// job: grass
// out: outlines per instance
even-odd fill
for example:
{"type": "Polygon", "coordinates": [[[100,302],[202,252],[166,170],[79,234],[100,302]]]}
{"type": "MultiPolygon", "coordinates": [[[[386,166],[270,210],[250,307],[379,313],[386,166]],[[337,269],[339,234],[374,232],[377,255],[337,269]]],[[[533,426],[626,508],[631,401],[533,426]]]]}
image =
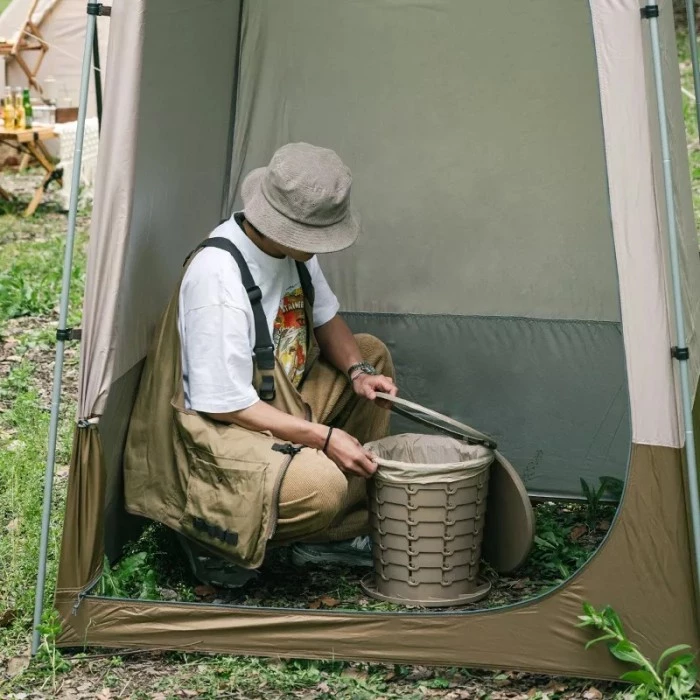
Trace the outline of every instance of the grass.
{"type": "Polygon", "coordinates": [[[690,49],[687,34],[679,33],[677,42],[680,66],[682,88],[685,92],[682,98],[684,118],[688,145],[689,164],[692,187],[693,206],[696,224],[700,219],[700,143],[698,139],[698,127],[695,100],[688,95],[694,94],[694,83],[690,58],[690,49]]]}

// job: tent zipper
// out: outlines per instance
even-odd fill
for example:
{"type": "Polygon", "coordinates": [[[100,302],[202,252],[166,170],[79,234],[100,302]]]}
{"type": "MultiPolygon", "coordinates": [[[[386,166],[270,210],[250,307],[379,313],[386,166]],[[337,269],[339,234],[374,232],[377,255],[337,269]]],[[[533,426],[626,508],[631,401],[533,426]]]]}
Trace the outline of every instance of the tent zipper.
{"type": "Polygon", "coordinates": [[[72,614],[73,616],[77,615],[80,606],[83,600],[89,593],[92,589],[99,581],[102,576],[103,570],[101,569],[88,583],[88,584],[79,591],[77,599],[72,608],[72,614]]]}
{"type": "Polygon", "coordinates": [[[272,510],[264,540],[269,541],[273,537],[276,531],[279,513],[279,495],[281,488],[282,481],[293,459],[302,449],[302,447],[298,447],[290,443],[277,443],[272,446],[273,450],[288,455],[280,469],[277,476],[272,496],[272,510]]]}

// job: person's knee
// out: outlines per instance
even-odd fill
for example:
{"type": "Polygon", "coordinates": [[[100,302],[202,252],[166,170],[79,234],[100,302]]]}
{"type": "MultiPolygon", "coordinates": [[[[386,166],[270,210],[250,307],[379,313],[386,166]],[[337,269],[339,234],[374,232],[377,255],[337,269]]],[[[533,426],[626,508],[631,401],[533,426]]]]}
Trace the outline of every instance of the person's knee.
{"type": "Polygon", "coordinates": [[[369,334],[357,334],[355,337],[364,359],[375,367],[380,373],[393,378],[394,374],[394,367],[392,358],[389,349],[381,340],[374,336],[369,334]]]}
{"type": "Polygon", "coordinates": [[[324,530],[328,528],[342,511],[347,499],[348,483],[346,478],[336,467],[333,471],[329,471],[321,482],[313,500],[309,505],[314,514],[315,530],[324,530]]]}

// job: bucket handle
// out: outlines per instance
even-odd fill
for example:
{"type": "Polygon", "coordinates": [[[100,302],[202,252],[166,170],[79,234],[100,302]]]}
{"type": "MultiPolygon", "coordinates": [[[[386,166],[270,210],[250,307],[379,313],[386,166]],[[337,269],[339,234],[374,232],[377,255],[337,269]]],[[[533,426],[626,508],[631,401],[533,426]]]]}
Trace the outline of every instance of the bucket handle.
{"type": "Polygon", "coordinates": [[[467,442],[471,444],[481,445],[492,450],[497,450],[497,443],[489,436],[469,426],[444,415],[413,402],[382,392],[377,392],[377,398],[390,402],[392,411],[410,420],[427,425],[443,433],[467,442]],[[415,413],[421,414],[419,417],[415,413]]]}

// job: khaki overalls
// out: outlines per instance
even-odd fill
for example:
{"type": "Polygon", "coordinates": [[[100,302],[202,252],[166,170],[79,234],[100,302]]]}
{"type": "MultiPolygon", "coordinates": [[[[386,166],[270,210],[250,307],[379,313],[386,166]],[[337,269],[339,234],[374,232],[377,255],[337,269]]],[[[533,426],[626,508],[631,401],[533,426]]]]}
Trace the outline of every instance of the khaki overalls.
{"type": "MultiPolygon", "coordinates": [[[[238,426],[219,423],[185,407],[178,326],[178,288],[167,307],[147,357],[129,427],[124,457],[125,499],[127,511],[160,522],[195,541],[214,554],[250,569],[261,565],[269,540],[279,543],[337,541],[368,533],[365,479],[345,475],[320,451],[285,443],[268,433],[251,432],[238,426]]],[[[355,395],[346,377],[320,357],[314,338],[309,291],[304,290],[309,343],[306,372],[299,391],[294,388],[276,357],[262,370],[256,360],[255,387],[273,406],[285,412],[345,430],[363,443],[383,437],[388,433],[389,412],[355,395]],[[274,397],[261,391],[261,385],[267,389],[274,381],[274,397]]],[[[386,376],[393,376],[393,365],[387,347],[373,336],[359,334],[356,338],[364,358],[386,376]]],[[[308,287],[309,273],[300,269],[303,287],[308,287]]]]}

